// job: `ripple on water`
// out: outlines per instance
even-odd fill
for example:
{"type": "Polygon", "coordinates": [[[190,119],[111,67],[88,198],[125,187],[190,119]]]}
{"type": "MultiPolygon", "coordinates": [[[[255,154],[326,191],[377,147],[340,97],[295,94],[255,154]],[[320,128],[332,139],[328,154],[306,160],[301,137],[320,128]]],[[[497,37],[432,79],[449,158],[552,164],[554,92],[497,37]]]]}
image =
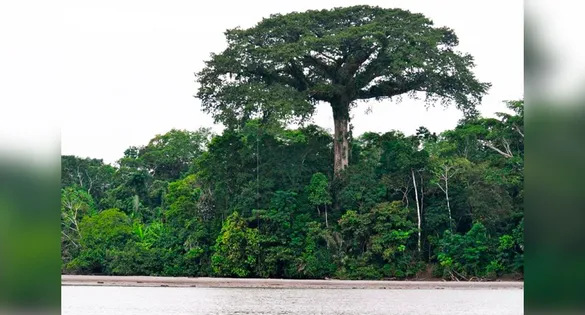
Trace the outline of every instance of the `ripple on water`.
{"type": "Polygon", "coordinates": [[[312,314],[329,315],[425,315],[429,314],[446,315],[512,315],[523,314],[523,289],[482,290],[365,290],[317,289],[232,289],[129,287],[62,286],[62,314],[109,315],[123,314],[128,315],[162,314],[167,315],[229,315],[260,314],[283,315],[308,315],[312,314]]]}

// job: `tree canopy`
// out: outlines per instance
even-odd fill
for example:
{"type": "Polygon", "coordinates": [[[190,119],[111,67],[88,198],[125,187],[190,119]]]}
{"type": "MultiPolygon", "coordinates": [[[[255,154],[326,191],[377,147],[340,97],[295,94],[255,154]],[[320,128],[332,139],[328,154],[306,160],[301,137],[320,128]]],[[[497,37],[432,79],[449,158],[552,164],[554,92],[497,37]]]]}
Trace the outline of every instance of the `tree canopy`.
{"type": "Polygon", "coordinates": [[[337,173],[348,165],[348,127],[350,110],[360,100],[378,100],[406,95],[417,98],[419,92],[425,95],[426,104],[432,105],[438,102],[444,105],[454,104],[468,116],[477,116],[476,107],[491,85],[478,81],[472,72],[474,65],[472,56],[457,51],[458,39],[454,31],[446,27],[435,27],[432,21],[423,15],[403,10],[360,5],[350,7],[272,15],[249,29],[231,29],[225,32],[229,46],[221,53],[212,55],[197,76],[200,86],[197,94],[205,111],[212,114],[215,119],[231,128],[239,128],[252,118],[260,118],[266,122],[274,121],[303,122],[311,117],[318,101],[331,104],[335,123],[335,169],[337,173]]]}
{"type": "Polygon", "coordinates": [[[523,100],[507,102],[511,110],[495,118],[478,117],[461,121],[454,129],[435,134],[422,126],[414,136],[392,131],[382,133],[366,132],[352,140],[352,160],[342,180],[335,182],[331,155],[333,138],[320,127],[312,125],[263,133],[258,120],[250,121],[240,130],[226,130],[207,141],[165,141],[159,139],[206,139],[203,131],[172,130],[165,134],[154,136],[145,149],[127,150],[118,165],[108,165],[99,160],[62,156],[62,256],[64,273],[128,275],[203,276],[368,279],[396,278],[491,279],[506,275],[523,276],[523,172],[524,158],[523,133],[523,100]],[[153,165],[170,165],[172,172],[149,171],[153,165]],[[143,154],[162,151],[170,154],[143,154]],[[330,207],[335,198],[339,207],[330,207]],[[89,178],[94,184],[88,192],[89,178]]]}

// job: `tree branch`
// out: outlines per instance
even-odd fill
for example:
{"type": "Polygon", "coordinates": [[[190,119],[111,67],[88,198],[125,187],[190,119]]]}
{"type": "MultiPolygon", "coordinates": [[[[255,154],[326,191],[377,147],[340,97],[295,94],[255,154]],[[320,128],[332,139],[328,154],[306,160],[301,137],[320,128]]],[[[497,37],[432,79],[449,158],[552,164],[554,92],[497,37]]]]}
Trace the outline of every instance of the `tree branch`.
{"type": "Polygon", "coordinates": [[[522,138],[524,138],[524,134],[523,133],[520,129],[515,123],[514,125],[513,125],[517,132],[520,134],[522,138]]]}
{"type": "Polygon", "coordinates": [[[303,55],[303,61],[311,65],[324,71],[331,80],[335,80],[335,69],[318,59],[313,56],[309,55],[305,55],[304,57],[303,55]]]}
{"type": "Polygon", "coordinates": [[[436,184],[441,190],[441,192],[442,190],[444,194],[446,192],[444,188],[442,187],[440,183],[437,182],[436,184]]]}
{"type": "Polygon", "coordinates": [[[503,138],[502,141],[507,154],[511,156],[509,157],[513,156],[513,154],[510,147],[510,143],[506,140],[508,139],[503,138]]]}
{"type": "Polygon", "coordinates": [[[484,142],[484,145],[489,148],[497,152],[501,155],[507,158],[511,158],[514,156],[510,153],[508,153],[501,150],[490,143],[488,142],[484,142]]]}
{"type": "MultiPolygon", "coordinates": [[[[372,82],[376,78],[377,74],[379,74],[383,67],[383,65],[388,63],[388,59],[386,55],[382,53],[380,53],[366,66],[364,71],[356,75],[355,81],[358,89],[362,89],[372,82]]],[[[388,45],[384,44],[378,49],[379,53],[380,52],[384,51],[388,45]]],[[[368,57],[375,53],[377,51],[373,50],[368,57]]]]}
{"type": "Polygon", "coordinates": [[[415,89],[417,85],[413,82],[410,84],[401,84],[390,82],[381,82],[365,90],[361,90],[357,91],[357,99],[367,99],[385,97],[390,97],[403,94],[415,89]]]}
{"type": "Polygon", "coordinates": [[[64,235],[75,247],[79,248],[79,245],[67,234],[63,231],[62,230],[62,235],[64,235]]]}
{"type": "Polygon", "coordinates": [[[370,56],[377,50],[373,49],[372,49],[366,52],[363,52],[362,56],[351,56],[353,57],[351,61],[346,63],[345,64],[341,69],[346,80],[347,81],[351,80],[364,62],[367,61],[370,56]]]}

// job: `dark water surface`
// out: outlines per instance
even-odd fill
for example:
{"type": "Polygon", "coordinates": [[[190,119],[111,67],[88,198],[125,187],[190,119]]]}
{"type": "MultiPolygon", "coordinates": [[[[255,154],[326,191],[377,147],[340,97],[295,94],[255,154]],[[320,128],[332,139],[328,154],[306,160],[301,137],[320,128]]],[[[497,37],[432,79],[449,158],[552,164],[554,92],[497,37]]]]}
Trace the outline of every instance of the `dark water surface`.
{"type": "Polygon", "coordinates": [[[408,290],[324,289],[277,289],[191,288],[137,287],[62,286],[62,314],[73,315],[145,315],[150,314],[173,315],[229,315],[260,314],[283,315],[309,315],[313,314],[334,315],[372,315],[376,314],[403,315],[421,315],[425,314],[450,315],[508,315],[516,315],[523,314],[523,289],[511,289],[487,290],[480,289],[466,290],[445,289],[441,290],[408,290]]]}

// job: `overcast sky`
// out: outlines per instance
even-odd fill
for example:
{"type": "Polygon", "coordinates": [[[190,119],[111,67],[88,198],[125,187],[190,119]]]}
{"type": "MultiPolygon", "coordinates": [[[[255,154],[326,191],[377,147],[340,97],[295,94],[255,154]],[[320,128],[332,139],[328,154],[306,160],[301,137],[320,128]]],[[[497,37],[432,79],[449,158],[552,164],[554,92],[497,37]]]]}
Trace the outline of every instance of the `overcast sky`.
{"type": "MultiPolygon", "coordinates": [[[[107,162],[118,160],[128,146],[145,144],[156,135],[174,128],[193,130],[205,126],[218,130],[211,117],[201,112],[198,100],[193,97],[197,89],[193,73],[200,70],[211,52],[220,52],[225,46],[223,31],[239,26],[245,28],[272,14],[364,4],[401,8],[425,14],[439,26],[448,26],[454,29],[460,40],[459,49],[474,55],[477,65],[475,72],[480,81],[492,82],[493,86],[480,109],[487,116],[503,109],[502,100],[523,98],[523,2],[506,0],[494,1],[408,0],[400,1],[384,0],[358,1],[354,0],[240,1],[146,1],[103,1],[44,2],[34,6],[25,1],[8,4],[10,10],[0,13],[0,27],[14,31],[0,33],[0,39],[5,43],[19,44],[29,48],[5,52],[0,63],[12,75],[1,83],[8,95],[20,99],[20,111],[39,121],[50,112],[59,111],[62,153],[103,159],[107,162]],[[22,23],[19,14],[25,14],[32,23],[22,23]],[[36,43],[28,42],[23,34],[34,36],[36,43]],[[55,98],[56,102],[48,102],[47,98],[55,98]],[[31,91],[32,83],[39,87],[31,91]]],[[[385,131],[396,129],[410,135],[421,125],[435,132],[453,128],[461,115],[456,109],[437,108],[425,110],[422,101],[406,100],[402,103],[382,102],[372,105],[373,113],[365,114],[366,107],[358,107],[353,112],[353,123],[357,135],[367,131],[385,131]]],[[[320,106],[313,122],[326,128],[333,129],[331,108],[320,106]]],[[[13,141],[18,141],[18,133],[27,132],[22,125],[15,133],[13,141]]]]}

